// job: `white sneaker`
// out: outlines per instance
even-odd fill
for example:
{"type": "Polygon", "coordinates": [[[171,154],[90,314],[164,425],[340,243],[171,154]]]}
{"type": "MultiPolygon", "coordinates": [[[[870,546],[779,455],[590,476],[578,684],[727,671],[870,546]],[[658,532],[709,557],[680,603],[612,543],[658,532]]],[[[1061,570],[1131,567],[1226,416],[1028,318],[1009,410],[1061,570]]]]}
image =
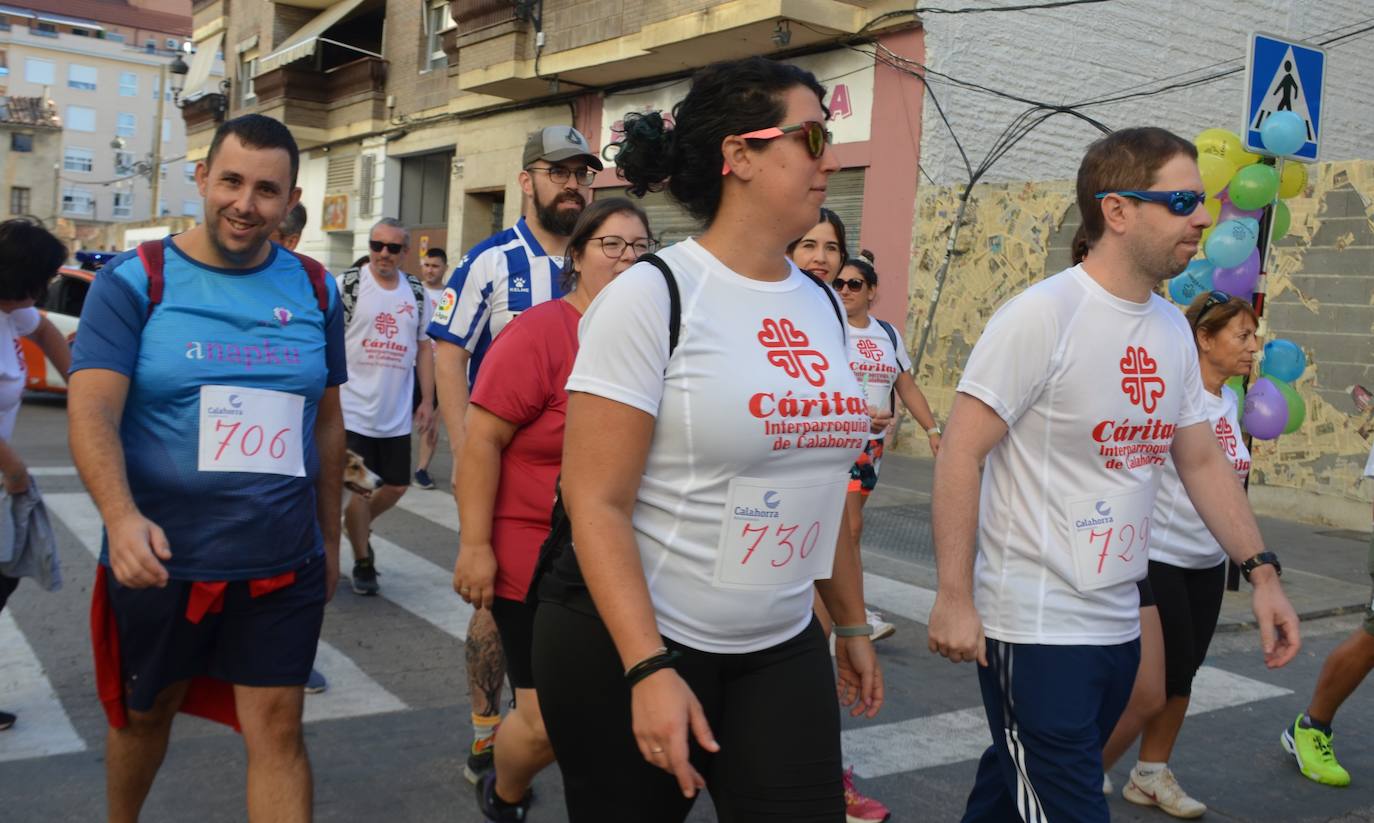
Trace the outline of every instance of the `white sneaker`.
{"type": "Polygon", "coordinates": [[[1114,794],[1114,786],[1109,775],[1105,773],[1103,775],[1103,781],[1102,788],[1103,794],[1110,797],[1114,794]]]}
{"type": "Polygon", "coordinates": [[[1179,818],[1189,819],[1201,817],[1208,809],[1204,804],[1192,798],[1180,787],[1170,769],[1166,768],[1149,776],[1143,776],[1133,767],[1128,783],[1123,790],[1123,796],[1127,801],[1144,806],[1155,806],[1170,815],[1179,818]]]}
{"type": "Polygon", "coordinates": [[[876,642],[885,638],[891,636],[895,633],[895,626],[888,622],[884,621],[882,615],[876,611],[866,610],[866,622],[873,627],[874,631],[871,637],[872,642],[876,642]]]}

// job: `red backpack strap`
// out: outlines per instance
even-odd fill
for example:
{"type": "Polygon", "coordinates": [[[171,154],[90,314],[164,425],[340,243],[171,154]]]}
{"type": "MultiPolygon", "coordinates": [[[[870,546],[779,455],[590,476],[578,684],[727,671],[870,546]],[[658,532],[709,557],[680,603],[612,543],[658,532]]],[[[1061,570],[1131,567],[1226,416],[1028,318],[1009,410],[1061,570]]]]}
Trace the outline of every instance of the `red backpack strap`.
{"type": "Polygon", "coordinates": [[[147,278],[148,316],[152,314],[155,307],[162,302],[165,282],[164,277],[164,249],[162,240],[150,240],[142,243],[137,247],[137,253],[144,267],[147,278]]]}
{"type": "Polygon", "coordinates": [[[313,258],[294,252],[291,252],[300,262],[305,269],[317,299],[317,303],[322,313],[327,313],[329,297],[326,281],[328,275],[326,270],[322,264],[313,258]]]}

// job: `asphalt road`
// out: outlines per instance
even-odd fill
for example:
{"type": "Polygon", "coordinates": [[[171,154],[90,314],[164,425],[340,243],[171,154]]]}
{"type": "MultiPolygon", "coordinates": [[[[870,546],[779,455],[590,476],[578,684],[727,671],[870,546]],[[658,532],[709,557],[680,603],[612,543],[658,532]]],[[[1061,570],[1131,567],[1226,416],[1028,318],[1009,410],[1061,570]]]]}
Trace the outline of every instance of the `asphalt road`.
{"type": "MultiPolygon", "coordinates": [[[[320,664],[333,683],[329,693],[307,698],[307,734],[316,780],[316,817],[323,821],[479,821],[462,765],[470,738],[461,637],[468,611],[447,588],[457,540],[451,502],[443,492],[411,489],[398,509],[377,522],[381,598],[359,598],[342,585],[326,618],[320,664]]],[[[65,566],[66,587],[49,595],[24,582],[0,618],[0,707],[21,713],[19,725],[0,736],[0,821],[94,821],[103,817],[103,717],[93,691],[86,613],[99,536],[90,505],[70,467],[62,403],[39,400],[23,410],[15,440],[38,476],[55,518],[65,566]]],[[[987,741],[974,670],[928,654],[923,622],[934,576],[919,547],[929,480],[924,463],[892,461],[869,511],[868,592],[898,629],[879,646],[888,684],[887,706],[875,721],[844,721],[846,757],[856,768],[862,790],[890,805],[894,821],[957,821],[973,777],[976,753],[987,741]]],[[[1211,807],[1206,819],[1217,821],[1374,821],[1374,683],[1356,694],[1338,717],[1336,750],[1356,781],[1346,791],[1317,786],[1301,778],[1278,746],[1279,733],[1304,705],[1325,654],[1359,623],[1349,614],[1306,623],[1304,649],[1295,662],[1279,672],[1264,669],[1252,630],[1219,634],[1198,689],[1199,713],[1187,720],[1172,765],[1182,784],[1211,807]]],[[[206,823],[244,819],[244,755],[234,733],[195,718],[181,718],[144,819],[206,823]]],[[[556,768],[538,778],[531,822],[565,822],[556,768]]],[[[1117,797],[1111,803],[1115,820],[1166,821],[1159,811],[1134,807],[1117,797]]],[[[715,819],[704,798],[691,817],[695,822],[715,819]]],[[[1113,775],[1119,787],[1134,756],[1129,754],[1113,775]]],[[[439,454],[434,476],[447,477],[447,454],[439,454]]]]}

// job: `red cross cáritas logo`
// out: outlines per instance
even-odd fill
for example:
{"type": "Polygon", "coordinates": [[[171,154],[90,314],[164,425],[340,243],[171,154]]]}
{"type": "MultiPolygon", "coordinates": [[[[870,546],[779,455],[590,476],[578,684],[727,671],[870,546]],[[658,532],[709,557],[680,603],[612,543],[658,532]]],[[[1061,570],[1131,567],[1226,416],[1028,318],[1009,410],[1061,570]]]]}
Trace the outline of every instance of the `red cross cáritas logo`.
{"type": "Polygon", "coordinates": [[[1230,424],[1227,418],[1223,416],[1219,421],[1215,429],[1215,434],[1219,442],[1228,458],[1235,459],[1237,452],[1237,438],[1234,429],[1230,424]]]}
{"type": "Polygon", "coordinates": [[[383,312],[378,314],[374,323],[374,327],[376,331],[388,340],[392,339],[398,332],[398,325],[395,318],[391,313],[383,312]]]}
{"type": "Polygon", "coordinates": [[[856,347],[860,354],[866,358],[876,361],[881,361],[882,357],[881,347],[871,339],[864,338],[857,342],[856,347]]]}
{"type": "Polygon", "coordinates": [[[765,319],[757,338],[767,351],[767,359],[770,364],[780,367],[790,377],[804,379],[813,386],[819,387],[825,385],[824,372],[829,366],[827,358],[818,351],[809,347],[809,337],[794,326],[790,320],[765,319]]]}
{"type": "Polygon", "coordinates": [[[1128,346],[1125,356],[1119,361],[1122,373],[1121,388],[1132,404],[1140,406],[1146,414],[1153,414],[1157,407],[1157,401],[1165,394],[1165,382],[1158,374],[1158,363],[1149,356],[1145,348],[1140,346],[1128,346]]]}

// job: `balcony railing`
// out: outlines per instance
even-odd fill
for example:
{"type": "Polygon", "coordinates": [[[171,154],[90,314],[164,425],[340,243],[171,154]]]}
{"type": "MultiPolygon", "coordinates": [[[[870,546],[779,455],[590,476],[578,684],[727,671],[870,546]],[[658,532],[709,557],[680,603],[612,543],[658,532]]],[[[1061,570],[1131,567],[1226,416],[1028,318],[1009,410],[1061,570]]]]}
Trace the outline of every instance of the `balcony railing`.
{"type": "Polygon", "coordinates": [[[388,61],[372,57],[363,57],[325,71],[302,67],[301,63],[289,64],[257,76],[254,80],[257,111],[276,116],[289,126],[322,129],[350,126],[364,121],[385,119],[385,89],[388,61]]]}

